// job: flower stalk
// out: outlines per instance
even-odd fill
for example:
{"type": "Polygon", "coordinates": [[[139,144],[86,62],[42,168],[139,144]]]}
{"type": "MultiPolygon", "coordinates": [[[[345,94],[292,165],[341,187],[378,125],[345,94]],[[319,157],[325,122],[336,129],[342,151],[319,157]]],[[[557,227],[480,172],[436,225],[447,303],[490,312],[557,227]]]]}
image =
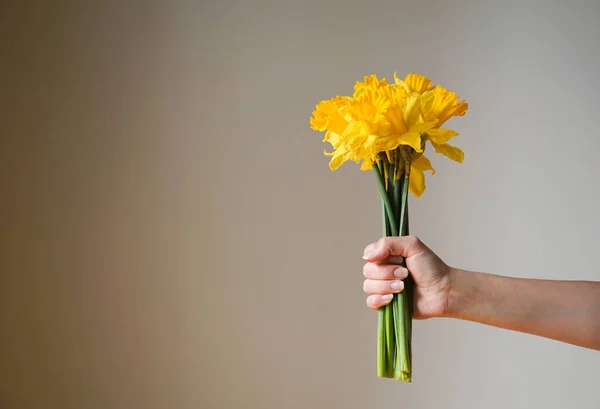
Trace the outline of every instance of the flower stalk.
{"type": "MultiPolygon", "coordinates": [[[[411,287],[406,286],[403,292],[394,295],[392,302],[381,308],[378,314],[378,335],[377,372],[378,376],[411,382],[412,366],[411,346],[412,328],[412,300],[411,287]]],[[[390,155],[381,155],[378,164],[374,164],[373,169],[380,191],[382,202],[382,223],[384,236],[399,236],[408,234],[408,192],[410,173],[410,166],[406,166],[400,152],[393,151],[390,155]]]]}

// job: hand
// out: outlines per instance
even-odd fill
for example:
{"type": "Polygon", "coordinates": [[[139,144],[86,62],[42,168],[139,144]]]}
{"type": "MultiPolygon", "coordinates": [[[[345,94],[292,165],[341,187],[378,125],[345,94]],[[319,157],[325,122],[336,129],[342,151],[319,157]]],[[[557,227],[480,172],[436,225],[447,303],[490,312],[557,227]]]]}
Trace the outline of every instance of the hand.
{"type": "Polygon", "coordinates": [[[447,265],[431,250],[417,238],[413,236],[403,237],[385,237],[365,248],[363,258],[368,261],[365,265],[363,271],[365,278],[363,288],[366,293],[370,294],[367,300],[368,307],[376,310],[391,302],[394,293],[400,293],[404,288],[404,280],[408,275],[409,270],[414,282],[414,300],[413,319],[423,319],[444,316],[448,308],[448,299],[450,288],[450,276],[451,268],[447,265]],[[400,265],[404,258],[408,270],[400,265]]]}

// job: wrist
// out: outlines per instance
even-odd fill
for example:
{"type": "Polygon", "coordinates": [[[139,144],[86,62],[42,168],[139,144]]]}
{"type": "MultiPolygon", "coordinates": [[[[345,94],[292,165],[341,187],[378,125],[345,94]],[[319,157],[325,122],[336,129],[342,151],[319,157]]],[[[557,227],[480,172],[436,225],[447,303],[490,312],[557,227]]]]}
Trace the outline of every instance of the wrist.
{"type": "Polygon", "coordinates": [[[451,318],[460,318],[465,314],[466,308],[472,301],[472,295],[476,293],[475,289],[476,285],[477,287],[475,273],[468,271],[454,268],[450,268],[448,275],[448,288],[446,304],[446,309],[444,317],[451,318]]]}

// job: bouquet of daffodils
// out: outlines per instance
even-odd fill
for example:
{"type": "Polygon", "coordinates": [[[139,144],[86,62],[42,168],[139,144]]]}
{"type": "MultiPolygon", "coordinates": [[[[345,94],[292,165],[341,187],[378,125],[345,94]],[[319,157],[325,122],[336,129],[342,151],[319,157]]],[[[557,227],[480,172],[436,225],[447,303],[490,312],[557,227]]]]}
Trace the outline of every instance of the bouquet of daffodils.
{"type": "MultiPolygon", "coordinates": [[[[373,170],[381,194],[383,214],[383,231],[385,236],[399,236],[408,235],[408,191],[418,198],[425,189],[425,171],[435,172],[429,160],[423,155],[428,141],[436,152],[462,163],[464,155],[460,149],[447,143],[459,133],[442,127],[452,116],[463,116],[469,106],[454,93],[439,85],[433,86],[429,79],[419,74],[409,74],[402,80],[394,73],[394,83],[390,85],[384,77],[381,81],[374,75],[365,77],[364,82],[356,81],[353,96],[340,96],[320,102],[316,107],[310,120],[311,126],[315,131],[325,132],[324,141],[332,144],[333,152],[325,152],[331,159],[329,165],[331,170],[336,170],[348,159],[361,164],[361,170],[373,170]]],[[[405,291],[394,295],[392,302],[379,309],[377,343],[377,376],[411,382],[412,366],[412,280],[410,275],[405,281],[405,291]]]]}

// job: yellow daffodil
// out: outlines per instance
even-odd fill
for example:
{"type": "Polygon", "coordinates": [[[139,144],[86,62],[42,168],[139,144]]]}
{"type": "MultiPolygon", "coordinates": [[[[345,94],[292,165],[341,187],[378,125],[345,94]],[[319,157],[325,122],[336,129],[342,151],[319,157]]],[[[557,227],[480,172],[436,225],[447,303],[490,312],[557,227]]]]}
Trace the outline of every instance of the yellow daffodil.
{"type": "Polygon", "coordinates": [[[394,75],[395,83],[405,89],[407,93],[411,93],[415,92],[419,94],[433,89],[431,80],[424,76],[419,74],[407,74],[404,80],[400,80],[400,79],[395,72],[394,75]]]}
{"type": "MultiPolygon", "coordinates": [[[[395,83],[403,88],[408,93],[416,93],[421,95],[420,101],[423,120],[427,122],[436,122],[435,128],[440,128],[447,120],[453,116],[463,116],[466,112],[468,108],[468,104],[463,101],[459,103],[458,97],[455,93],[450,91],[439,85],[433,86],[431,80],[424,76],[419,74],[408,74],[403,81],[394,73],[395,83]]],[[[450,139],[459,134],[451,130],[445,129],[440,132],[428,132],[428,139],[438,154],[440,153],[458,162],[462,162],[464,158],[464,153],[459,149],[447,143],[450,139]]]]}
{"type": "MultiPolygon", "coordinates": [[[[454,92],[448,90],[439,85],[431,90],[424,93],[421,97],[421,111],[425,120],[437,120],[436,127],[440,127],[449,119],[454,116],[464,116],[468,108],[468,104],[464,101],[458,102],[459,98],[454,92]]],[[[458,148],[447,143],[452,138],[459,134],[451,130],[439,128],[437,132],[429,132],[429,139],[436,152],[444,155],[451,159],[460,163],[464,158],[464,153],[458,148]]]]}
{"type": "Polygon", "coordinates": [[[361,91],[366,90],[375,90],[386,87],[388,86],[386,77],[380,81],[374,73],[372,75],[364,77],[364,82],[357,81],[354,87],[354,98],[360,95],[361,91]]]}
{"type": "Polygon", "coordinates": [[[435,151],[461,163],[465,155],[461,150],[448,144],[449,140],[459,134],[455,131],[441,127],[451,116],[463,116],[467,109],[466,101],[459,102],[456,94],[440,86],[433,86],[431,80],[421,74],[408,74],[402,81],[395,72],[394,76],[395,84],[389,84],[385,78],[379,80],[376,75],[365,76],[363,81],[356,82],[352,96],[339,96],[319,103],[314,111],[310,121],[312,128],[325,133],[324,141],[332,144],[333,152],[324,152],[331,157],[329,166],[334,171],[347,161],[362,162],[361,170],[370,170],[377,161],[380,153],[393,151],[402,146],[410,147],[414,153],[412,157],[410,190],[416,197],[420,196],[425,188],[424,170],[434,171],[429,160],[422,156],[426,141],[430,141],[435,151]]]}
{"type": "Polygon", "coordinates": [[[444,88],[438,84],[436,87],[423,93],[421,100],[421,110],[425,120],[430,121],[435,119],[438,121],[436,126],[440,127],[449,119],[453,116],[463,116],[466,112],[468,108],[468,104],[464,101],[458,102],[459,98],[457,94],[444,88]]]}
{"type": "MultiPolygon", "coordinates": [[[[456,94],[438,85],[434,86],[428,78],[419,74],[409,74],[402,80],[394,73],[394,84],[389,84],[385,78],[379,80],[376,75],[365,76],[363,81],[356,81],[352,96],[340,96],[318,103],[310,120],[311,127],[315,130],[325,132],[324,141],[331,144],[333,151],[324,153],[331,158],[329,165],[332,170],[336,170],[345,162],[349,160],[360,163],[363,170],[372,169],[380,191],[383,211],[382,223],[384,236],[408,236],[408,200],[409,192],[418,198],[425,191],[425,171],[436,172],[428,158],[424,154],[427,140],[433,146],[433,150],[461,163],[465,155],[461,150],[447,143],[459,133],[442,127],[451,117],[464,115],[468,107],[465,101],[459,102],[456,94]]],[[[411,382],[412,366],[412,317],[411,313],[412,287],[408,287],[403,291],[394,295],[392,301],[380,309],[377,340],[377,372],[378,376],[411,382]]]]}

